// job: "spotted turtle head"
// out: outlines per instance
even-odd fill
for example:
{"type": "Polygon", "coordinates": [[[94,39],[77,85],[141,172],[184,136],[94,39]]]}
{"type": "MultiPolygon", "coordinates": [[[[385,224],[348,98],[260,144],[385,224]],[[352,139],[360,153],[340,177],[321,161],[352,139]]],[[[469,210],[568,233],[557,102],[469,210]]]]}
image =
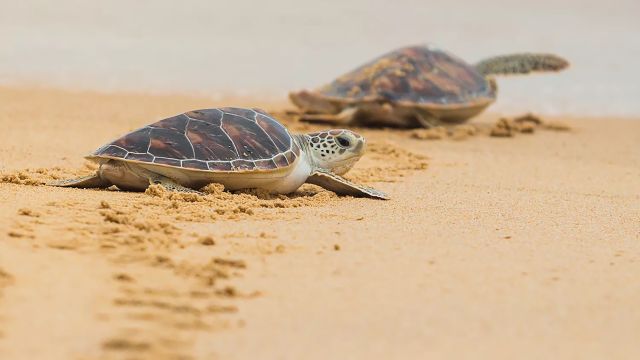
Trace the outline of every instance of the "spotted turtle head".
{"type": "Polygon", "coordinates": [[[316,166],[330,171],[336,174],[341,175],[350,170],[363,154],[366,146],[366,142],[364,138],[358,134],[346,129],[335,129],[314,133],[310,133],[305,136],[308,142],[309,155],[316,166]]]}

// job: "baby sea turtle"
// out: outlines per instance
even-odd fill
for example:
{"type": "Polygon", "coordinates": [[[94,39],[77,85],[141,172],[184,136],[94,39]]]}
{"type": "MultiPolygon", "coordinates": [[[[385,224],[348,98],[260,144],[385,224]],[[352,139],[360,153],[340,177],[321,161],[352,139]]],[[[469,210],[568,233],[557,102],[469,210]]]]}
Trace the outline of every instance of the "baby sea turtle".
{"type": "Polygon", "coordinates": [[[160,184],[171,190],[186,192],[192,192],[210,183],[220,183],[230,190],[257,188],[284,194],[293,192],[306,182],[318,185],[340,194],[388,199],[384,193],[368,187],[352,183],[339,175],[346,173],[365,152],[365,138],[349,130],[331,130],[306,134],[292,134],[279,122],[262,110],[241,108],[215,108],[188,112],[159,121],[129,133],[118,139],[99,148],[86,158],[101,164],[95,174],[81,178],[55,182],[48,184],[55,186],[90,188],[104,188],[114,185],[123,190],[143,191],[151,184],[160,184]]]}
{"type": "Polygon", "coordinates": [[[525,53],[493,57],[471,65],[449,53],[431,46],[411,46],[392,51],[365,64],[314,91],[290,92],[290,100],[303,111],[302,120],[332,122],[342,124],[374,124],[407,127],[431,127],[439,125],[463,122],[482,111],[495,100],[497,87],[492,77],[496,75],[521,74],[562,70],[568,66],[567,61],[555,55],[525,53]]]}

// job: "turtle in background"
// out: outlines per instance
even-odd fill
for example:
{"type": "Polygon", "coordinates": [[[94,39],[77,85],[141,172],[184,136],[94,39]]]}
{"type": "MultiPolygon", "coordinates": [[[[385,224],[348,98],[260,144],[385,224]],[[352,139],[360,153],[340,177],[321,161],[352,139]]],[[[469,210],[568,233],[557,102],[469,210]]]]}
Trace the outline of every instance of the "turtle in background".
{"type": "Polygon", "coordinates": [[[365,152],[366,143],[363,137],[349,130],[330,130],[306,134],[291,134],[282,124],[262,110],[242,108],[215,108],[188,112],[159,121],[129,133],[99,148],[86,158],[101,164],[96,173],[82,178],[58,181],[47,184],[54,186],[89,188],[106,188],[114,185],[123,190],[144,191],[150,184],[160,184],[171,190],[181,192],[195,192],[209,183],[221,183],[229,190],[256,188],[283,194],[292,193],[304,183],[312,183],[339,194],[387,199],[387,195],[380,191],[361,185],[353,183],[342,177],[359,159],[365,152]]]}
{"type": "Polygon", "coordinates": [[[492,57],[471,65],[451,54],[434,47],[426,45],[401,48],[381,56],[340,77],[332,82],[313,91],[290,92],[290,99],[302,112],[301,120],[329,122],[345,125],[379,125],[403,127],[431,127],[450,124],[459,124],[480,113],[496,99],[497,86],[493,77],[498,75],[527,74],[533,72],[553,72],[565,69],[570,64],[564,58],[550,54],[524,53],[492,57]]]}

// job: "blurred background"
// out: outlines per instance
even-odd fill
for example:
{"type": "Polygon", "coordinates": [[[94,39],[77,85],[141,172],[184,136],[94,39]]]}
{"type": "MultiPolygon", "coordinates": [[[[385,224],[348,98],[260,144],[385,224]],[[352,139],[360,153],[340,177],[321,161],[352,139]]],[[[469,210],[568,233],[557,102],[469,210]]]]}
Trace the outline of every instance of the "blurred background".
{"type": "Polygon", "coordinates": [[[640,0],[584,0],[486,1],[364,0],[348,1],[328,0],[308,2],[297,0],[245,1],[164,0],[144,1],[115,0],[96,2],[73,0],[0,0],[0,85],[36,85],[105,91],[128,91],[162,93],[183,93],[216,97],[221,95],[252,96],[280,100],[292,89],[316,87],[376,56],[401,46],[428,43],[442,47],[470,62],[494,55],[523,51],[553,52],[566,57],[573,64],[569,70],[559,74],[499,79],[500,95],[493,111],[522,113],[530,110],[538,113],[629,116],[640,115],[640,39],[640,0]]]}

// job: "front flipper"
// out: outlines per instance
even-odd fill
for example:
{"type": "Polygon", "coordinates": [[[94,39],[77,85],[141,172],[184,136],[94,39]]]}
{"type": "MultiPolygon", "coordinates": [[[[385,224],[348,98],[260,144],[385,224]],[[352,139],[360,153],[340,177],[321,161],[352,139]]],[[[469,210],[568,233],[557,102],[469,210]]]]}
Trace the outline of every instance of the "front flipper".
{"type": "Polygon", "coordinates": [[[149,180],[150,184],[157,184],[161,185],[170,191],[173,191],[185,193],[190,193],[202,195],[206,195],[204,193],[185,187],[179,184],[173,180],[169,178],[160,175],[154,174],[149,176],[149,180]]]}
{"type": "Polygon", "coordinates": [[[52,181],[45,184],[49,186],[65,187],[88,188],[106,188],[112,185],[111,183],[107,181],[102,179],[96,172],[95,174],[74,179],[67,179],[52,181]]]}
{"type": "Polygon", "coordinates": [[[340,176],[325,170],[316,170],[307,178],[307,183],[309,183],[317,185],[341,195],[349,195],[359,197],[371,197],[386,200],[390,198],[385,193],[372,188],[350,182],[350,181],[340,176]]]}

